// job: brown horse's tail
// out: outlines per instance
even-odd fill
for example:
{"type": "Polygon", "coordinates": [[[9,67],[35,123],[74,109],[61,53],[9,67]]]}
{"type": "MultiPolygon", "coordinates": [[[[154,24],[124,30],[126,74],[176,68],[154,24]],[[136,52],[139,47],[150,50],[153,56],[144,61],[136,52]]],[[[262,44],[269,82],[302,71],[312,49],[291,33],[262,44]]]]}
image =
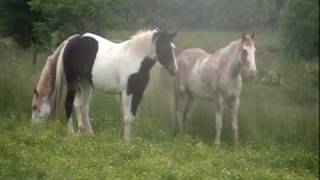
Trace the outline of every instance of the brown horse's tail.
{"type": "Polygon", "coordinates": [[[60,49],[60,53],[59,53],[57,62],[56,67],[55,83],[54,88],[53,95],[52,114],[54,120],[56,120],[58,116],[59,111],[62,104],[62,100],[66,91],[66,82],[63,64],[63,60],[64,50],[70,39],[71,39],[80,35],[76,34],[71,36],[63,42],[61,44],[59,47],[60,49]]]}

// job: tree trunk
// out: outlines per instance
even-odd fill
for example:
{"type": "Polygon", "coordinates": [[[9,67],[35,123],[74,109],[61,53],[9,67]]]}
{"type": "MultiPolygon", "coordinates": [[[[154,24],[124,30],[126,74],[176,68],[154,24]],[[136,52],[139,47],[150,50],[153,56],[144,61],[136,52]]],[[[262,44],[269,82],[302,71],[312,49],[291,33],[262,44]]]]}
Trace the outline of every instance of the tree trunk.
{"type": "Polygon", "coordinates": [[[33,59],[32,63],[33,61],[33,65],[35,68],[37,60],[38,50],[37,45],[34,45],[33,48],[33,59]]]}

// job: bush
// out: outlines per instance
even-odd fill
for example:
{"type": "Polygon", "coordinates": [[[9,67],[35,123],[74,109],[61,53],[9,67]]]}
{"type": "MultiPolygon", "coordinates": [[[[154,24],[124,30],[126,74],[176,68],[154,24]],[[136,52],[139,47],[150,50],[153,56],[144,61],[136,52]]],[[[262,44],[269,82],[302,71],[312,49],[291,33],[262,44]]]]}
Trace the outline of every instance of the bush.
{"type": "Polygon", "coordinates": [[[281,24],[281,28],[283,40],[284,49],[290,56],[295,58],[311,59],[319,56],[319,0],[311,0],[307,1],[301,0],[291,0],[287,2],[286,7],[282,13],[281,24]]]}

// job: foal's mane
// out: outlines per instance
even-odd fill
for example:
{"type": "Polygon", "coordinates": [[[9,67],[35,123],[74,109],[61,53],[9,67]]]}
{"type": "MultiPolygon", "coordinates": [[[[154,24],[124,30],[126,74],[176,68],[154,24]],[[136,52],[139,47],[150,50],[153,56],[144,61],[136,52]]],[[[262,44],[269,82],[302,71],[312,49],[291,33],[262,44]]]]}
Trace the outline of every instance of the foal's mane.
{"type": "Polygon", "coordinates": [[[147,52],[149,51],[151,47],[152,41],[153,36],[156,31],[154,30],[141,30],[143,31],[139,31],[135,34],[131,36],[129,40],[125,41],[125,49],[132,51],[136,53],[142,53],[147,52]]]}

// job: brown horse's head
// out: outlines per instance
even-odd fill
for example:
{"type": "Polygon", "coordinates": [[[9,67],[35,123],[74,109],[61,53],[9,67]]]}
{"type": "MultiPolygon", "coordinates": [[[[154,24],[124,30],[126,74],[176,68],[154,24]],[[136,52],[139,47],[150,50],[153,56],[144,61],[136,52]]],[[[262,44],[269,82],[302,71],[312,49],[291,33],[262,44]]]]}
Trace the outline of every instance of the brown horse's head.
{"type": "Polygon", "coordinates": [[[257,70],[255,62],[255,51],[256,51],[254,38],[254,34],[248,35],[250,34],[243,34],[241,41],[241,45],[242,50],[241,55],[241,63],[244,68],[250,76],[256,76],[257,72],[257,70]]]}
{"type": "Polygon", "coordinates": [[[31,123],[34,124],[43,122],[47,119],[51,112],[51,108],[49,96],[50,95],[46,95],[42,93],[44,92],[38,92],[37,88],[35,88],[34,91],[34,93],[32,101],[32,118],[31,123]]]}

